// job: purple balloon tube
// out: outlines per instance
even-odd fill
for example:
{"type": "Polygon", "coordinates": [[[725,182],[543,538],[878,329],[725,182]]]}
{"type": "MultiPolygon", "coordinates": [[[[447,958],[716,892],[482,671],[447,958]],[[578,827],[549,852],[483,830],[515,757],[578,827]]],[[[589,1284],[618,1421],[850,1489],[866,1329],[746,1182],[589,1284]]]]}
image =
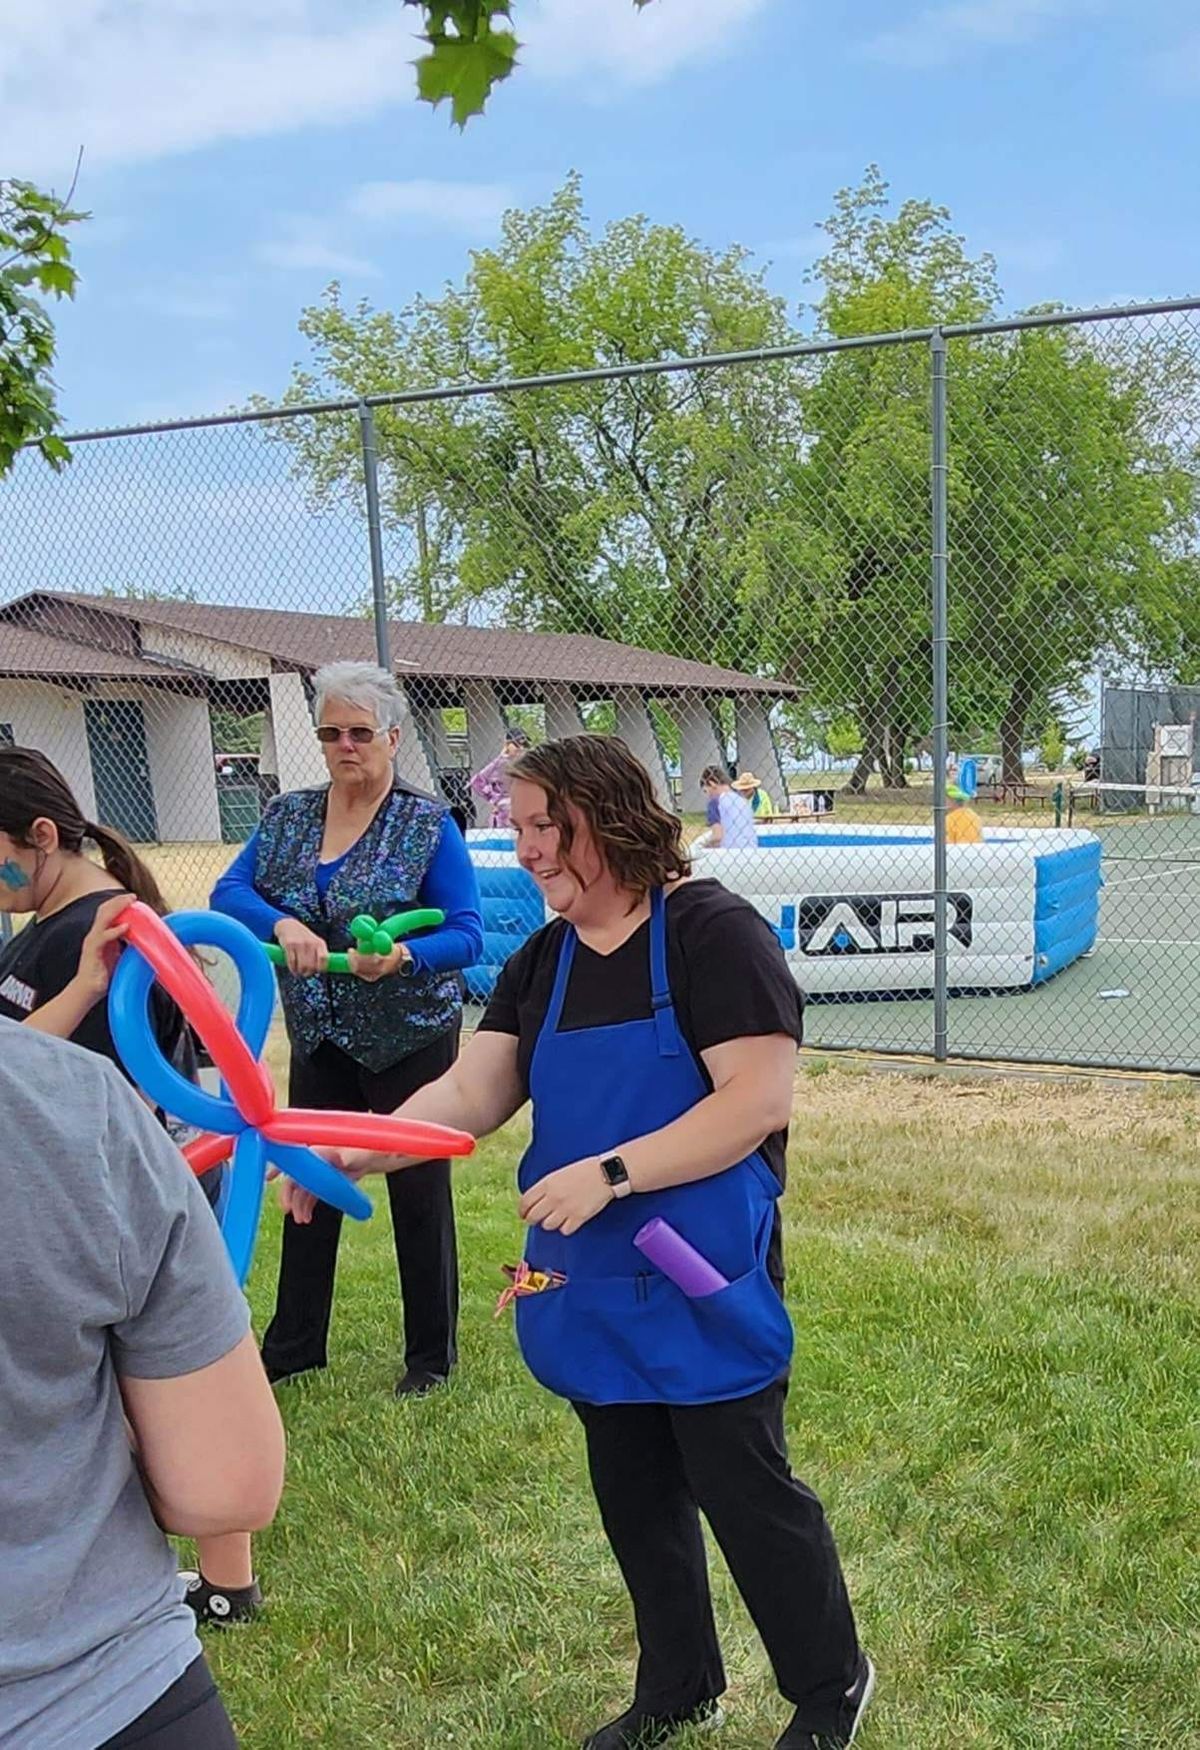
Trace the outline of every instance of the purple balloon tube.
{"type": "Polygon", "coordinates": [[[702,1298],[729,1286],[727,1279],[717,1270],[669,1224],[660,1218],[652,1218],[634,1236],[634,1245],[670,1280],[689,1298],[702,1298]]]}

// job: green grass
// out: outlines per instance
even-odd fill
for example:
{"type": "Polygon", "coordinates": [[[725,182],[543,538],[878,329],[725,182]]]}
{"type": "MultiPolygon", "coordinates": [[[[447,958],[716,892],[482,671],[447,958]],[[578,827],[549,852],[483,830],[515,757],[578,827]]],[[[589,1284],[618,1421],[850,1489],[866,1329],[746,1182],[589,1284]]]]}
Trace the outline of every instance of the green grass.
{"type": "MultiPolygon", "coordinates": [[[[793,1464],[822,1494],[840,1542],[864,1636],[881,1674],[863,1750],[1146,1750],[1199,1744],[1200,1574],[1195,1557],[1200,1386],[1200,1185],[1191,1090],[927,1082],[823,1070],[800,1077],[788,1200],[790,1300],[798,1334],[789,1411],[793,1464]]],[[[511,1177],[518,1133],[494,1139],[457,1179],[463,1273],[462,1364],[450,1392],[420,1403],[394,1403],[398,1305],[386,1215],[344,1237],[330,1372],[279,1392],[290,1435],[289,1482],[276,1526],[258,1542],[270,1612],[260,1624],[209,1643],[246,1749],[476,1746],[504,1750],[570,1745],[628,1700],[634,1653],[628,1607],[595,1519],[573,1416],[524,1374],[508,1319],[492,1320],[500,1266],[520,1251],[511,1177]]],[[[731,1681],[726,1750],[763,1750],[786,1719],[750,1624],[718,1560],[713,1577],[731,1681]]],[[[264,1233],[251,1299],[261,1322],[273,1283],[276,1231],[264,1233]]]]}

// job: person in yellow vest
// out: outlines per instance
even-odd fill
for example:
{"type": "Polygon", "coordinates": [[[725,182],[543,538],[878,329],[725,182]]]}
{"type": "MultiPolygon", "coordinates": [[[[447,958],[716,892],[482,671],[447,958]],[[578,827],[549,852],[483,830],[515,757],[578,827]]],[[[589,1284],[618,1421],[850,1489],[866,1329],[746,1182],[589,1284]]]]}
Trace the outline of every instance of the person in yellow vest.
{"type": "Polygon", "coordinates": [[[770,797],[755,774],[749,770],[740,774],[733,780],[732,788],[743,796],[750,804],[755,818],[773,815],[774,806],[770,797]]]}

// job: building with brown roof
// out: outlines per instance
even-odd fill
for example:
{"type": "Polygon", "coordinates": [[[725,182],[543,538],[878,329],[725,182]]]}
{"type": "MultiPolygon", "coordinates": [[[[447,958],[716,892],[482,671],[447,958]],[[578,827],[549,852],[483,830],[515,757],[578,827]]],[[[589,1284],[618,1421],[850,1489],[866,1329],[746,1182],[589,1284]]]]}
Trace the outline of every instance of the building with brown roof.
{"type": "MultiPolygon", "coordinates": [[[[41,747],[66,772],[86,810],[140,839],[191,841],[242,837],[252,821],[230,807],[211,732],[211,710],[262,722],[258,788],[288,789],[324,780],[324,766],[312,730],[309,680],[321,663],[337,659],[376,660],[375,632],[370,619],[176,601],[150,601],[39,591],[0,606],[0,738],[41,747]]],[[[468,797],[466,779],[500,750],[507,712],[516,706],[540,708],[548,735],[570,734],[583,727],[582,708],[610,701],[616,728],[644,759],[667,794],[667,776],[649,708],[652,700],[675,719],[681,736],[680,782],[687,807],[697,807],[699,772],[724,758],[713,709],[719,699],[732,702],[739,764],[757,771],[782,798],[787,792],[769,723],[770,706],[793,692],[780,683],[591,636],[531,633],[500,628],[395,622],[389,627],[391,662],[409,706],[397,763],[402,777],[459,803],[468,797]],[[446,711],[465,712],[466,738],[447,733],[446,711]]]]}

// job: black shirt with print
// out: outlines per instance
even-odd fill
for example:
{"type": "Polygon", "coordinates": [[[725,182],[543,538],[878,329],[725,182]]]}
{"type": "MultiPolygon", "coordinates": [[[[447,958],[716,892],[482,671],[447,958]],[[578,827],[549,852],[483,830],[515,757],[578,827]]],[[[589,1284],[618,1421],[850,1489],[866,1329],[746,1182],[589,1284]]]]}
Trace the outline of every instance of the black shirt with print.
{"type": "MultiPolygon", "coordinates": [[[[86,894],[41,921],[31,920],[6,944],[0,946],[0,1016],[21,1022],[64,990],[77,973],[83,942],[92,927],[98,908],[114,897],[112,889],[86,894]]],[[[109,1029],[107,1001],[101,998],[71,1035],[72,1042],[107,1058],[125,1070],[109,1029]]],[[[150,1000],[157,1039],[169,1058],[178,1046],[182,1027],[178,1008],[158,985],[150,1000]]]]}

